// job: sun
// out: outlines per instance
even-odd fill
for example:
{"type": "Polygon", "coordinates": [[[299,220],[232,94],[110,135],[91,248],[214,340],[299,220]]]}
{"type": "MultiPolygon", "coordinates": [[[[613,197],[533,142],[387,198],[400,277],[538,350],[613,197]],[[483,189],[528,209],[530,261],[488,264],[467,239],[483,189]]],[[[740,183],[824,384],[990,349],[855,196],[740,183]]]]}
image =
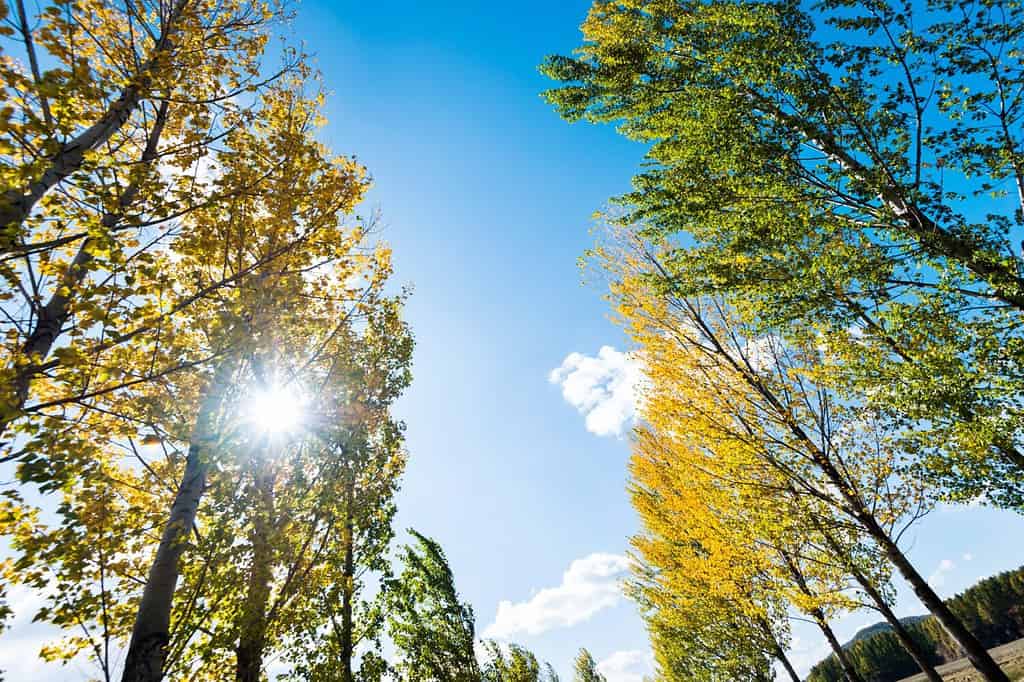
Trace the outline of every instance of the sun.
{"type": "Polygon", "coordinates": [[[286,433],[294,431],[300,427],[303,421],[304,411],[303,401],[297,391],[288,387],[273,386],[258,391],[252,395],[248,402],[246,411],[248,420],[257,430],[270,434],[286,433]]]}

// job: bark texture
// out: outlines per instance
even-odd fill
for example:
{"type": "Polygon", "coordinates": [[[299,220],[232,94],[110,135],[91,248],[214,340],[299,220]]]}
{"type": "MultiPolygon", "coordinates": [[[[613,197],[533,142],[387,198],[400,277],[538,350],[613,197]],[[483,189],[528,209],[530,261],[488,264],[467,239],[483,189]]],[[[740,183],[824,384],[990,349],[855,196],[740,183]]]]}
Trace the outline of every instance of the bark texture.
{"type": "Polygon", "coordinates": [[[239,642],[236,651],[236,682],[261,682],[263,654],[266,646],[267,618],[273,563],[273,547],[270,536],[273,526],[274,508],[273,476],[264,458],[260,459],[254,487],[257,508],[253,518],[252,550],[253,555],[248,588],[241,618],[239,642]]]}
{"type": "Polygon", "coordinates": [[[183,476],[171,508],[139,605],[126,657],[122,682],[157,682],[163,679],[167,647],[169,643],[170,617],[174,594],[180,570],[180,562],[193,526],[206,482],[210,454],[217,440],[216,421],[228,379],[233,372],[233,363],[223,360],[218,367],[199,409],[191,438],[183,476]]]}

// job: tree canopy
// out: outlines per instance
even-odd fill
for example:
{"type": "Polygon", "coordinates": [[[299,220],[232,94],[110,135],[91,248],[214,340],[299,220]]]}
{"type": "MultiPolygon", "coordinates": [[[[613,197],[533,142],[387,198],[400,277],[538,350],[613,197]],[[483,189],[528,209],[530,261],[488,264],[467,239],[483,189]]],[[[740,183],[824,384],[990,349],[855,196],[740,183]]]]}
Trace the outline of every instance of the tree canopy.
{"type": "Polygon", "coordinates": [[[558,83],[544,95],[566,119],[616,124],[622,134],[647,145],[647,163],[605,218],[609,234],[589,258],[610,283],[610,298],[632,339],[646,378],[632,461],[632,496],[642,519],[636,591],[655,645],[661,675],[716,679],[773,677],[764,660],[774,658],[796,679],[784,656],[786,627],[797,612],[819,626],[848,682],[863,678],[829,626],[838,613],[865,605],[884,614],[899,644],[930,680],[939,680],[926,646],[892,614],[890,574],[902,576],[985,680],[1006,680],[971,626],[940,599],[898,545],[904,529],[938,501],[981,501],[1019,511],[1021,503],[1020,355],[1022,314],[1020,250],[1024,217],[1020,3],[872,2],[829,0],[808,5],[781,0],[595,0],[583,25],[583,42],[574,54],[548,57],[541,70],[558,83]],[[717,603],[720,620],[701,618],[717,603]]]}

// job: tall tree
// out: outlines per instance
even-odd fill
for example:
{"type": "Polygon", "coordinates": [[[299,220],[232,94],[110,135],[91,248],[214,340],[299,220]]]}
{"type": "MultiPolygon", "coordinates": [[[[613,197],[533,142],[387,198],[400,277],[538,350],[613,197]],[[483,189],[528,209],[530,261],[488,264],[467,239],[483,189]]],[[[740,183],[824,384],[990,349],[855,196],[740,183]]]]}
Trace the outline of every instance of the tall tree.
{"type": "MultiPolygon", "coordinates": [[[[44,395],[65,366],[80,375],[88,365],[103,362],[102,349],[136,338],[147,312],[135,310],[139,292],[159,284],[158,253],[165,251],[181,226],[179,217],[216,199],[212,157],[231,130],[251,124],[253,113],[247,102],[279,74],[262,79],[259,59],[281,8],[273,4],[176,1],[147,8],[98,0],[75,4],[55,3],[36,8],[37,16],[28,15],[22,2],[16,3],[18,32],[29,71],[16,58],[3,61],[3,90],[12,104],[0,133],[8,151],[0,220],[7,228],[0,237],[0,279],[12,291],[2,299],[4,343],[0,355],[4,389],[0,396],[0,433],[8,431],[13,421],[32,417],[32,385],[40,381],[44,395]]],[[[282,70],[301,72],[298,57],[288,54],[282,70]]]]}
{"type": "MultiPolygon", "coordinates": [[[[224,192],[225,199],[189,211],[168,253],[151,253],[148,274],[136,282],[133,325],[121,335],[129,340],[104,347],[99,373],[93,357],[83,364],[77,381],[58,381],[43,420],[27,432],[32,435],[18,444],[20,482],[37,484],[44,490],[76,491],[75,478],[91,476],[131,485],[135,477],[122,476],[102,463],[119,456],[143,467],[141,488],[153,494],[130,498],[144,508],[136,536],[157,525],[165,529],[150,568],[125,672],[128,680],[158,676],[171,639],[171,606],[187,538],[195,527],[211,467],[219,475],[238,470],[229,461],[242,426],[239,407],[258,361],[273,339],[304,352],[310,366],[318,359],[320,347],[331,343],[349,310],[358,318],[379,307],[381,286],[390,270],[387,250],[367,248],[364,229],[347,217],[367,186],[361,166],[334,155],[314,137],[320,121],[318,98],[304,96],[302,81],[290,80],[263,92],[252,125],[233,129],[218,156],[217,186],[245,190],[224,192]],[[154,451],[134,447],[151,442],[164,449],[154,451]],[[110,445],[121,449],[121,455],[105,456],[110,445]]],[[[72,571],[58,548],[43,557],[50,564],[72,571]]],[[[138,587],[138,573],[125,566],[116,579],[138,587]]],[[[190,587],[184,613],[191,613],[199,595],[190,587]]],[[[117,638],[127,633],[111,628],[117,638]]]]}
{"type": "Polygon", "coordinates": [[[482,643],[486,658],[482,668],[482,679],[488,682],[558,682],[558,676],[549,664],[541,664],[533,653],[520,645],[513,643],[503,645],[493,640],[487,640],[482,643]]]}
{"type": "Polygon", "coordinates": [[[102,0],[44,5],[33,16],[19,0],[1,8],[24,53],[0,62],[0,87],[11,103],[1,118],[0,263],[3,346],[0,356],[0,433],[9,436],[0,463],[16,462],[18,483],[51,494],[39,509],[17,490],[5,490],[0,525],[19,554],[7,575],[42,592],[47,603],[37,617],[76,634],[43,650],[46,658],[64,661],[88,653],[107,680],[114,679],[118,651],[127,644],[123,680],[156,680],[187,673],[193,679],[260,679],[267,652],[280,653],[334,624],[344,679],[351,679],[359,646],[365,680],[387,669],[379,652],[381,610],[362,596],[367,571],[385,571],[397,481],[404,466],[401,426],[389,417],[390,403],[408,383],[412,339],[400,316],[402,297],[384,296],[391,252],[366,240],[368,226],[350,215],[368,186],[364,169],[318,142],[322,102],[317,80],[296,52],[285,48],[280,71],[264,75],[260,59],[282,7],[275,2],[182,0],[119,5],[102,0]],[[317,394],[316,418],[301,438],[269,439],[248,417],[250,399],[270,381],[317,394]]]}
{"type": "MultiPolygon", "coordinates": [[[[382,625],[378,605],[363,601],[368,574],[386,571],[386,554],[393,532],[394,497],[405,460],[401,425],[390,417],[391,403],[410,382],[411,335],[399,316],[399,301],[383,300],[377,310],[367,311],[359,330],[336,329],[312,368],[302,346],[294,347],[306,371],[298,372],[278,358],[275,373],[296,377],[297,383],[317,392],[306,419],[308,433],[292,446],[273,445],[264,462],[257,450],[251,479],[255,500],[241,502],[240,517],[246,518],[252,540],[248,552],[250,593],[241,598],[240,616],[224,623],[234,634],[237,680],[259,680],[267,653],[288,653],[302,679],[353,679],[356,671],[363,680],[380,667],[379,637],[382,625]]],[[[334,321],[337,317],[316,312],[315,319],[334,321]]]]}
{"type": "MultiPolygon", "coordinates": [[[[613,273],[625,273],[613,286],[620,309],[641,348],[652,386],[644,414],[659,438],[674,444],[670,456],[654,459],[690,472],[687,476],[709,479],[701,494],[715,491],[726,498],[721,505],[705,506],[697,496],[694,509],[732,510],[734,534],[723,534],[728,545],[742,537],[742,521],[764,523],[752,536],[768,543],[805,596],[813,599],[800,559],[811,528],[794,526],[801,519],[815,516],[788,505],[766,510],[762,499],[774,491],[790,489],[831,510],[870,541],[912,587],[915,593],[962,647],[985,678],[1002,681],[1006,678],[978,640],[940,599],[896,543],[899,524],[916,519],[927,500],[914,478],[905,476],[902,463],[907,458],[897,429],[883,413],[843,400],[813,379],[820,349],[783,342],[776,336],[762,336],[727,306],[714,299],[691,299],[675,295],[655,248],[640,242],[633,250],[609,256],[606,262],[613,273]]],[[[843,576],[843,562],[821,575],[825,585],[843,576]]],[[[807,612],[823,625],[819,606],[812,601],[807,612]]],[[[847,677],[855,678],[852,666],[847,665],[847,677]]]]}
{"type": "Polygon", "coordinates": [[[388,632],[400,656],[395,666],[400,674],[410,679],[429,679],[441,682],[478,682],[482,675],[475,651],[475,622],[472,607],[460,600],[454,584],[454,578],[442,548],[436,541],[409,529],[415,544],[404,546],[401,553],[403,569],[399,576],[387,583],[388,632]]]}
{"type": "Polygon", "coordinates": [[[923,471],[956,498],[979,496],[1016,508],[1022,499],[1020,331],[1024,300],[1020,245],[1024,230],[1024,155],[1019,90],[1024,78],[1019,47],[1024,9],[1013,3],[961,5],[943,0],[933,2],[830,0],[809,7],[791,2],[632,0],[597,0],[584,26],[585,42],[576,57],[550,57],[543,69],[564,84],[547,95],[567,118],[623,122],[622,132],[650,144],[650,167],[636,178],[634,191],[623,197],[629,216],[653,238],[674,237],[675,253],[665,260],[678,288],[688,294],[726,294],[750,320],[793,334],[816,336],[833,351],[833,384],[905,417],[909,436],[929,453],[923,471]]]}
{"type": "Polygon", "coordinates": [[[574,682],[606,682],[606,678],[597,670],[596,663],[589,651],[585,648],[581,648],[574,662],[574,682]]]}

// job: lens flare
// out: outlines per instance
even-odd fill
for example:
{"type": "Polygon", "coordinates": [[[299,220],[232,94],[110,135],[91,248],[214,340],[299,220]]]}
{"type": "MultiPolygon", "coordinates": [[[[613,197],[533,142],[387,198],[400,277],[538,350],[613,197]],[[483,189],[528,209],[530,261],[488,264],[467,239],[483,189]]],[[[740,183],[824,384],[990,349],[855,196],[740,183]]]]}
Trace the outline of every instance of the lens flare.
{"type": "Polygon", "coordinates": [[[302,401],[295,391],[287,387],[274,386],[256,392],[249,401],[247,412],[250,422],[259,430],[270,434],[291,432],[295,430],[301,425],[304,411],[302,401]]]}

